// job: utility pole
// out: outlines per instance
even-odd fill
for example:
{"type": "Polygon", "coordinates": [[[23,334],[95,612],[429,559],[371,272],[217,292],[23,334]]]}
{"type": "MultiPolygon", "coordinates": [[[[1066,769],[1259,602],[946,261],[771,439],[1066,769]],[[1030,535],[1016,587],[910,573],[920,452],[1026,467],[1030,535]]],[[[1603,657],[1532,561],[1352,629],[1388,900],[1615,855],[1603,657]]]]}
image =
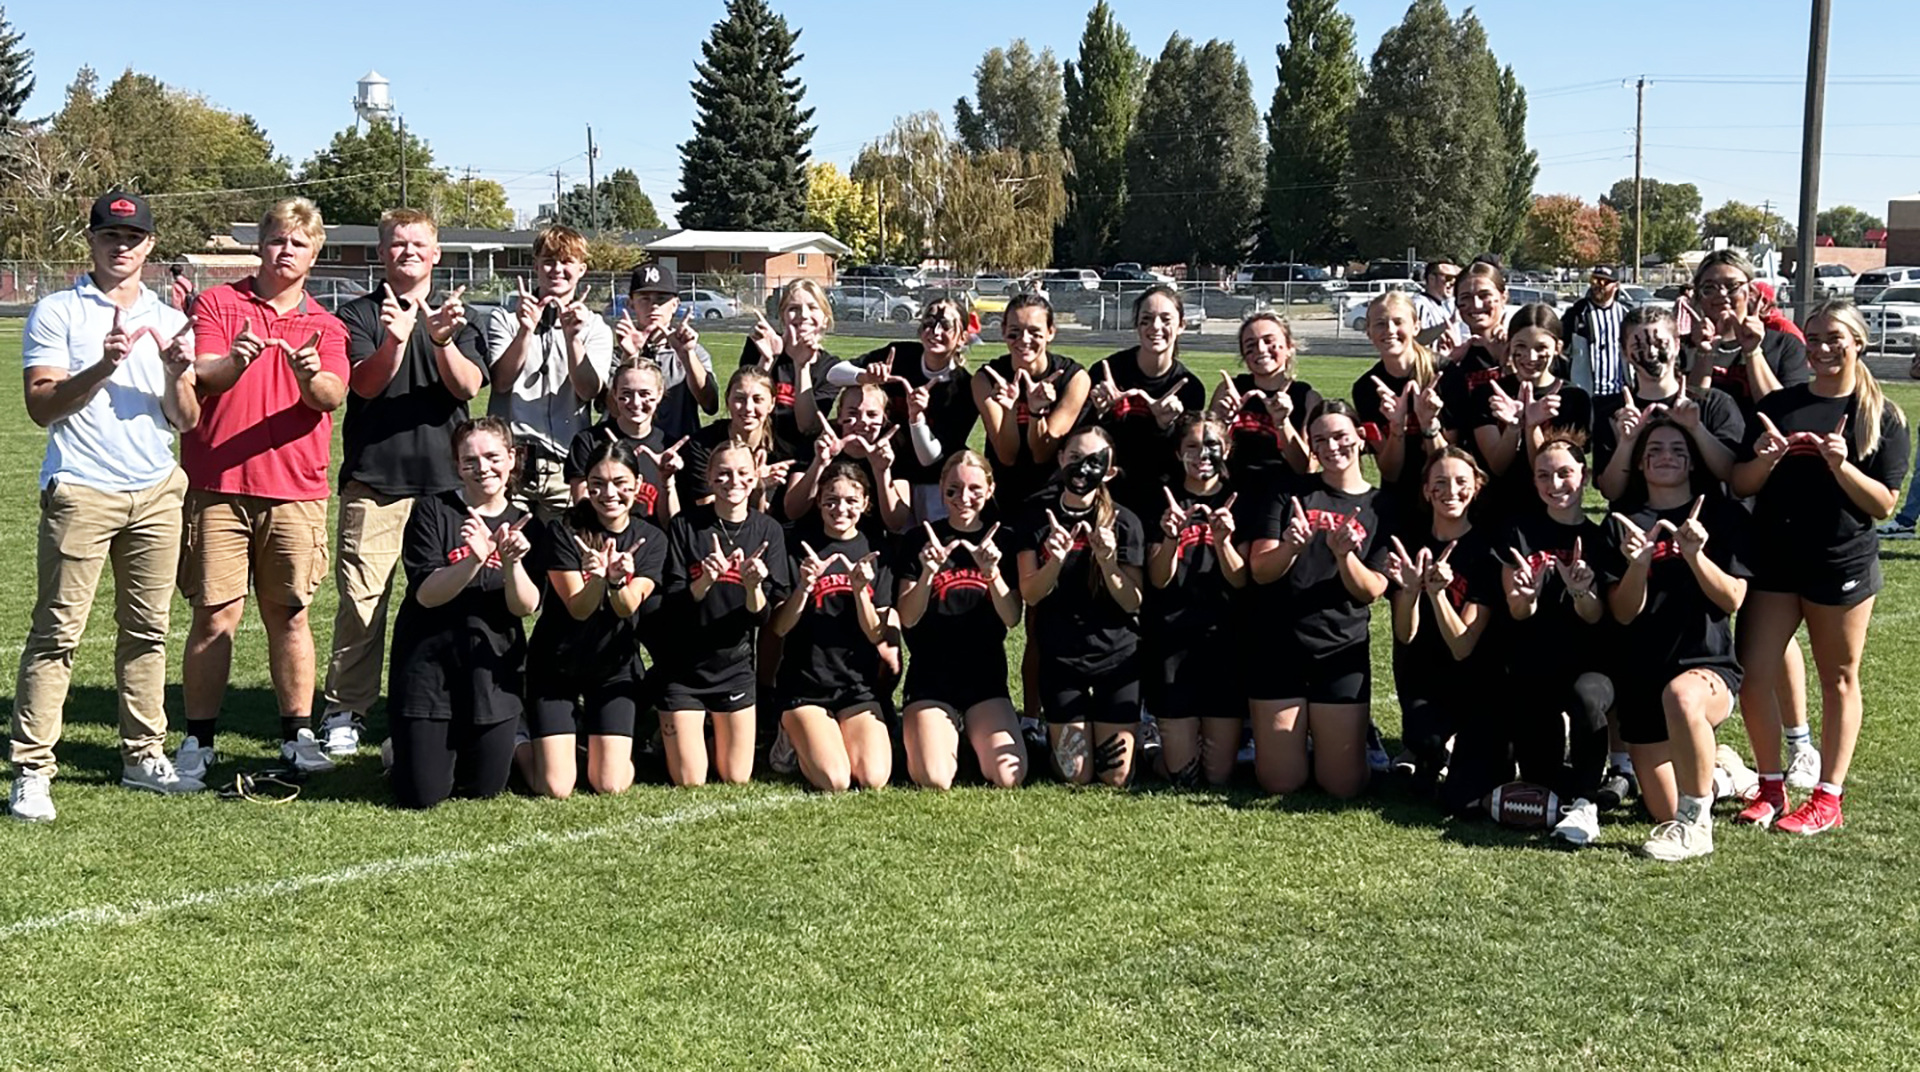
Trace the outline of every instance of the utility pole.
{"type": "Polygon", "coordinates": [[[557,168],[554,173],[554,223],[558,224],[564,222],[561,188],[562,174],[557,168]]]}
{"type": "Polygon", "coordinates": [[[1812,0],[1804,116],[1797,262],[1794,280],[1795,321],[1804,325],[1813,302],[1817,279],[1815,271],[1818,199],[1824,118],[1824,95],[1831,7],[1831,0],[1812,0]]]}
{"type": "Polygon", "coordinates": [[[877,260],[882,262],[886,261],[886,215],[885,184],[883,180],[876,185],[878,200],[878,224],[879,230],[877,260]]]}
{"type": "Polygon", "coordinates": [[[587,188],[589,200],[589,219],[588,226],[590,233],[598,234],[600,227],[600,209],[595,180],[595,161],[597,154],[590,123],[586,126],[587,142],[587,156],[588,178],[587,188]]]}
{"type": "Polygon", "coordinates": [[[1642,192],[1643,174],[1644,94],[1648,82],[1643,74],[1636,82],[1635,176],[1634,262],[1631,268],[1631,277],[1634,283],[1640,283],[1643,259],[1643,234],[1644,212],[1642,192]]]}
{"type": "Polygon", "coordinates": [[[398,119],[400,200],[402,208],[409,207],[407,166],[406,155],[406,137],[404,120],[403,116],[398,119]]]}
{"type": "Polygon", "coordinates": [[[463,226],[472,227],[473,203],[473,168],[469,165],[466,169],[465,192],[465,213],[463,217],[463,226]]]}

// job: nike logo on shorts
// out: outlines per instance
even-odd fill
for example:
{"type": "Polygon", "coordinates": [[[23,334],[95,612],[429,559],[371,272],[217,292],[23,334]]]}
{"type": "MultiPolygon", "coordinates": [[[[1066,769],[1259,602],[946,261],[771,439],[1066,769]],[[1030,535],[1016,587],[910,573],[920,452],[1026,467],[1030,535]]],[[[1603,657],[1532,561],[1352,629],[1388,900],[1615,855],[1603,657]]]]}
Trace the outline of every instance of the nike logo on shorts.
{"type": "Polygon", "coordinates": [[[1856,588],[1860,582],[1857,578],[1844,582],[1841,587],[1842,593],[1850,592],[1856,588]]]}
{"type": "Polygon", "coordinates": [[[741,692],[740,693],[730,694],[728,698],[730,702],[737,702],[743,700],[746,694],[747,693],[741,692]]]}

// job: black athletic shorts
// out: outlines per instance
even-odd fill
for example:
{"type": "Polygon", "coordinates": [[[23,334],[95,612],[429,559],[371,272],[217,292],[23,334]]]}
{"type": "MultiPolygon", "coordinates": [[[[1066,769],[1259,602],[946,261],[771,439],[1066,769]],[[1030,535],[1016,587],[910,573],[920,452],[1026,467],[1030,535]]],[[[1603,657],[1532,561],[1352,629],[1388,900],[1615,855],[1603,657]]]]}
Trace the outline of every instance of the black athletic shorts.
{"type": "Polygon", "coordinates": [[[903,694],[903,707],[923,702],[935,702],[951,707],[962,714],[977,704],[996,699],[1010,699],[1009,678],[1004,651],[997,651],[992,658],[961,664],[945,664],[932,658],[920,659],[909,658],[903,694]]]}
{"type": "Polygon", "coordinates": [[[709,679],[688,680],[670,670],[662,676],[656,709],[663,712],[701,710],[720,713],[729,713],[755,706],[757,697],[756,679],[752,663],[743,660],[724,680],[714,682],[709,679]]]}
{"type": "Polygon", "coordinates": [[[1140,721],[1141,710],[1141,688],[1140,659],[1133,655],[1111,669],[1093,674],[1068,669],[1042,658],[1038,678],[1044,721],[1054,725],[1079,722],[1132,725],[1140,721]]]}
{"type": "Polygon", "coordinates": [[[1291,644],[1277,644],[1266,648],[1265,657],[1247,666],[1247,695],[1250,700],[1266,702],[1299,699],[1316,704],[1368,704],[1371,696],[1371,668],[1369,643],[1363,642],[1315,656],[1291,644]]]}
{"type": "Polygon", "coordinates": [[[534,696],[529,703],[527,715],[530,737],[537,738],[574,734],[581,732],[596,736],[634,736],[641,683],[636,680],[602,686],[582,696],[534,696]]]}
{"type": "Polygon", "coordinates": [[[1147,712],[1159,719],[1175,719],[1201,717],[1222,718],[1246,718],[1248,711],[1243,665],[1237,645],[1222,641],[1195,645],[1187,650],[1160,654],[1154,661],[1143,687],[1147,712]]]}
{"type": "Polygon", "coordinates": [[[812,682],[781,683],[776,693],[779,711],[789,711],[801,707],[820,707],[832,714],[860,705],[879,705],[879,700],[872,685],[863,683],[839,690],[831,690],[812,682]]]}
{"type": "MultiPolygon", "coordinates": [[[[1619,681],[1614,711],[1621,739],[1628,744],[1649,745],[1669,741],[1669,732],[1662,698],[1667,685],[1687,670],[1681,670],[1664,677],[1627,678],[1619,681]]],[[[1705,671],[1718,677],[1724,685],[1728,713],[1732,710],[1733,700],[1738,697],[1742,674],[1724,667],[1705,666],[1689,668],[1705,671]]]]}
{"type": "Polygon", "coordinates": [[[1794,594],[1808,602],[1823,606],[1852,607],[1877,594],[1883,586],[1883,575],[1877,556],[1847,567],[1833,567],[1763,558],[1756,566],[1751,584],[1758,591],[1794,594]]]}

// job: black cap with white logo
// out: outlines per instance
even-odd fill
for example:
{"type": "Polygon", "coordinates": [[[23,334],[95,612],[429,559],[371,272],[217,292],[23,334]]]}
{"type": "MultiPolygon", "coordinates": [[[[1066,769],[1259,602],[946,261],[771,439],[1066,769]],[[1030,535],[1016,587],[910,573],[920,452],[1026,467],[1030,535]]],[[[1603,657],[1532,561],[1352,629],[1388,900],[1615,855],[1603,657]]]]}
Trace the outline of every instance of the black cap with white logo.
{"type": "Polygon", "coordinates": [[[670,295],[677,295],[679,291],[676,274],[673,268],[659,263],[649,261],[636,266],[630,274],[628,293],[654,293],[670,295]]]}

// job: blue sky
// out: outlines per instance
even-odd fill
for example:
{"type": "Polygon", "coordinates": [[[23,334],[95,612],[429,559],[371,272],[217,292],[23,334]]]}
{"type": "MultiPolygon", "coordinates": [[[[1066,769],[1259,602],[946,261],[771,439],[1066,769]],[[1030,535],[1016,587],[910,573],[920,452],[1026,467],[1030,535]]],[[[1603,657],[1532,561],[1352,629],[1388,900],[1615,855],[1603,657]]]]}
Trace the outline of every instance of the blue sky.
{"type": "MultiPolygon", "coordinates": [[[[320,10],[312,5],[104,3],[79,10],[53,0],[15,1],[6,14],[34,51],[38,86],[28,114],[57,111],[64,88],[83,63],[109,80],[128,65],[256,118],[295,167],[351,122],[354,82],[371,67],[386,75],[411,129],[428,138],[439,164],[501,181],[519,210],[550,199],[555,167],[569,186],[586,178],[585,125],[591,121],[600,147],[599,174],[630,166],[666,217],[680,176],[677,145],[691,135],[693,63],[723,0],[637,5],[528,4],[475,0],[453,7],[400,4],[320,10]]],[[[1732,198],[1796,211],[1808,9],[1806,0],[1695,4],[1622,0],[1583,5],[1488,0],[1476,6],[1498,58],[1514,66],[1530,97],[1529,135],[1542,161],[1537,192],[1570,192],[1592,200],[1632,170],[1634,95],[1621,81],[1647,74],[1646,174],[1657,179],[1696,182],[1708,208],[1732,198]]],[[[1065,59],[1074,55],[1090,0],[970,0],[950,6],[775,0],[773,6],[802,31],[800,70],[816,113],[815,158],[846,164],[901,113],[935,108],[950,122],[953,101],[972,90],[972,72],[981,54],[1018,36],[1065,59]]],[[[1884,216],[1887,199],[1920,191],[1920,78],[1920,10],[1908,0],[1836,0],[1834,10],[1821,205],[1850,203],[1884,216]]],[[[1275,83],[1274,48],[1284,34],[1284,2],[1113,0],[1138,49],[1156,55],[1170,34],[1231,40],[1247,63],[1263,114],[1275,83]]],[[[1404,0],[1348,0],[1363,60],[1405,9],[1404,0]]]]}

